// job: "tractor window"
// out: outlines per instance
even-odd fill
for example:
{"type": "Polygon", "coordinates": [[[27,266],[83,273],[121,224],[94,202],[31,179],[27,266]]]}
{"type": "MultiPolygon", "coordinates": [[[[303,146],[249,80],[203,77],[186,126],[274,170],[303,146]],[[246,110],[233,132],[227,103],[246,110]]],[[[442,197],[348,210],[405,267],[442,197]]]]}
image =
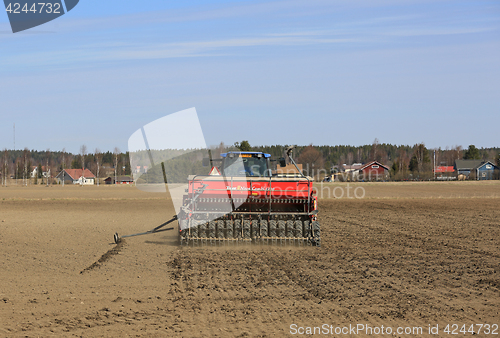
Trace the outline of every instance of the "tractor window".
{"type": "Polygon", "coordinates": [[[260,158],[256,157],[233,157],[235,158],[226,157],[224,161],[224,176],[239,176],[260,177],[269,176],[268,165],[267,159],[263,157],[260,158]]]}

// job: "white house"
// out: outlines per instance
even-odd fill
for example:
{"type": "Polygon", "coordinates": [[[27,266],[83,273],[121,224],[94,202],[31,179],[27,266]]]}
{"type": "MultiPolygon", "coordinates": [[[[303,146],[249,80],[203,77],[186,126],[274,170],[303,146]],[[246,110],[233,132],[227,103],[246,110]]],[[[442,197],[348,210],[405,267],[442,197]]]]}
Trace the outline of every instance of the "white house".
{"type": "Polygon", "coordinates": [[[64,169],[55,177],[59,184],[63,182],[68,183],[84,185],[94,185],[95,183],[96,177],[90,170],[86,169],[85,170],[79,169],[64,169]]]}
{"type": "MultiPolygon", "coordinates": [[[[33,178],[38,176],[38,166],[32,166],[32,170],[30,175],[32,179],[33,178]]],[[[50,177],[50,169],[49,167],[48,174],[45,166],[42,166],[42,177],[47,178],[49,175],[50,177]]]]}

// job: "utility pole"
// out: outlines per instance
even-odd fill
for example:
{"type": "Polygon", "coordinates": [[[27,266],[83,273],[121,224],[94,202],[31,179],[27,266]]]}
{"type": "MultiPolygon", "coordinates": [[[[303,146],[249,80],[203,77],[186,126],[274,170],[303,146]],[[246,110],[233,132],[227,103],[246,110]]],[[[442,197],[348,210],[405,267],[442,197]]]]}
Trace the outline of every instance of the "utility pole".
{"type": "Polygon", "coordinates": [[[116,148],[115,146],[114,151],[115,158],[114,165],[114,183],[116,186],[117,182],[117,173],[118,157],[118,153],[120,152],[117,146],[116,148]]]}

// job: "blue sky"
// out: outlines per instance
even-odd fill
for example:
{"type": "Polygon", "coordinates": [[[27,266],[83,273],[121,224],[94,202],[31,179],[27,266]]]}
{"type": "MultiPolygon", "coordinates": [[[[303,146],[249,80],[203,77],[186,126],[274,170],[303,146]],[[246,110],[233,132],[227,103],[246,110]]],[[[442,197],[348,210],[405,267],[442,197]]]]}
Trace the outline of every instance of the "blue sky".
{"type": "Polygon", "coordinates": [[[140,127],[162,116],[196,106],[207,144],[248,140],[252,144],[347,144],[356,145],[369,144],[376,138],[385,143],[412,145],[423,141],[429,148],[474,144],[479,147],[499,146],[500,100],[500,5],[497,1],[346,1],[322,0],[248,1],[145,1],[137,2],[82,0],[71,12],[51,22],[27,31],[12,35],[6,13],[0,14],[0,148],[13,148],[13,124],[16,123],[16,148],[77,151],[83,143],[90,149],[112,150],[116,146],[125,152],[129,136],[140,127]]]}

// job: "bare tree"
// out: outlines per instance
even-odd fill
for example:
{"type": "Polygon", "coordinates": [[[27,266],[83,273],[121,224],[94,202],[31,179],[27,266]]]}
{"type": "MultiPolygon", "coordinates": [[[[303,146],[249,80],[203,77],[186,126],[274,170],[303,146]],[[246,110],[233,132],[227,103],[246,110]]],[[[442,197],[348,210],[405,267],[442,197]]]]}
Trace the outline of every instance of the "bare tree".
{"type": "Polygon", "coordinates": [[[393,169],[396,169],[394,173],[395,175],[395,179],[398,180],[402,180],[408,178],[408,168],[410,160],[405,150],[401,149],[393,165],[393,169]]]}
{"type": "Polygon", "coordinates": [[[96,148],[94,152],[96,161],[96,166],[97,182],[97,186],[99,186],[99,178],[100,168],[102,160],[102,154],[98,148],[96,148]]]}
{"type": "Polygon", "coordinates": [[[28,162],[29,152],[28,148],[25,148],[23,152],[23,185],[27,186],[28,180],[28,168],[29,160],[28,162]]]}
{"type": "Polygon", "coordinates": [[[324,168],[324,160],[322,154],[315,148],[311,144],[301,151],[300,155],[297,160],[297,163],[302,163],[308,176],[314,177],[315,175],[319,175],[324,168]]]}
{"type": "Polygon", "coordinates": [[[423,178],[422,174],[426,172],[430,172],[430,165],[431,161],[428,150],[425,146],[423,142],[415,145],[414,148],[413,155],[410,161],[409,168],[412,172],[417,173],[419,178],[423,178]]]}
{"type": "Polygon", "coordinates": [[[80,153],[82,165],[82,169],[86,168],[85,167],[85,156],[87,153],[87,149],[86,145],[82,145],[80,148],[80,153]]]}
{"type": "Polygon", "coordinates": [[[115,177],[114,182],[116,185],[117,179],[117,171],[118,161],[118,157],[120,153],[120,151],[118,147],[115,147],[114,150],[113,155],[114,153],[114,175],[115,177]]]}
{"type": "Polygon", "coordinates": [[[372,145],[369,157],[369,160],[374,161],[381,161],[380,154],[379,146],[379,142],[378,138],[375,138],[372,145]]]}
{"type": "Polygon", "coordinates": [[[62,150],[62,162],[61,166],[62,176],[62,186],[64,186],[65,181],[65,177],[66,161],[65,163],[66,157],[66,152],[64,147],[62,150]]]}
{"type": "Polygon", "coordinates": [[[454,159],[455,160],[457,160],[462,159],[463,155],[463,150],[462,146],[456,146],[451,150],[453,151],[454,159]]]}
{"type": "Polygon", "coordinates": [[[353,163],[354,156],[352,152],[349,152],[347,155],[347,165],[352,165],[353,163]]]}
{"type": "Polygon", "coordinates": [[[6,187],[7,185],[8,167],[8,153],[6,147],[4,150],[2,162],[2,185],[6,187]]]}
{"type": "Polygon", "coordinates": [[[343,154],[341,154],[339,158],[339,164],[338,162],[339,171],[343,171],[344,167],[344,164],[346,164],[345,155],[343,154]]]}
{"type": "Polygon", "coordinates": [[[46,174],[47,186],[49,186],[49,183],[51,175],[50,166],[49,168],[50,162],[50,158],[51,154],[50,149],[47,149],[46,152],[46,169],[45,167],[46,174]]]}

